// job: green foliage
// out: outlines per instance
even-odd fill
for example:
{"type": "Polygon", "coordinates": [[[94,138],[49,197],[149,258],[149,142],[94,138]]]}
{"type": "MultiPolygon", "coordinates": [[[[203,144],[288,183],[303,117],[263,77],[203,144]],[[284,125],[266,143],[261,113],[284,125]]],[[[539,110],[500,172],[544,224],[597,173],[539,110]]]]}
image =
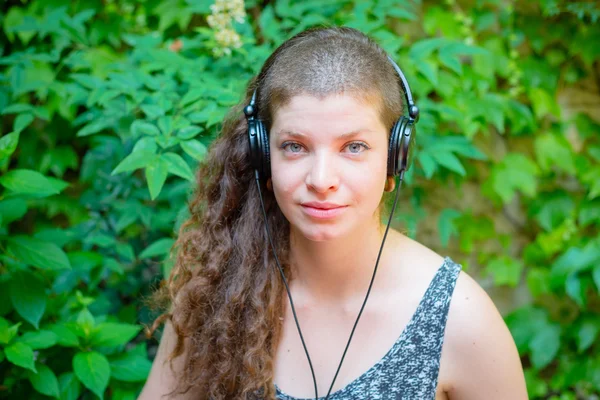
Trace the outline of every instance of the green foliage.
{"type": "Polygon", "coordinates": [[[451,251],[460,260],[469,256],[483,268],[482,275],[498,286],[527,288],[531,301],[506,316],[525,368],[531,399],[590,398],[600,392],[599,304],[600,276],[600,124],[585,110],[575,112],[562,108],[563,88],[598,87],[600,10],[590,2],[541,1],[425,1],[359,0],[245,2],[249,17],[230,26],[240,37],[242,47],[224,50],[217,28],[208,26],[211,0],[73,2],[35,0],[5,3],[0,14],[0,112],[3,116],[0,154],[0,398],[135,398],[151,368],[140,326],[153,318],[141,301],[173,265],[168,256],[174,241],[174,233],[186,214],[186,201],[195,179],[194,171],[221,128],[222,117],[241,98],[245,85],[265,59],[283,40],[308,27],[334,24],[352,26],[374,37],[402,66],[421,109],[416,157],[407,177],[409,199],[397,217],[417,232],[438,211],[439,252],[451,251]],[[440,208],[436,198],[449,199],[449,187],[456,199],[440,208]]]}

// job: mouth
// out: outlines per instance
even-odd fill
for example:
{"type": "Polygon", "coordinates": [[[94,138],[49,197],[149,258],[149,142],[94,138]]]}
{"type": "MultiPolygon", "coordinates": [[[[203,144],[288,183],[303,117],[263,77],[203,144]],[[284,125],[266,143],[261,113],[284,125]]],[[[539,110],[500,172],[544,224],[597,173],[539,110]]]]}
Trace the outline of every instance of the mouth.
{"type": "Polygon", "coordinates": [[[331,219],[337,217],[343,213],[348,206],[343,205],[339,205],[327,203],[310,203],[305,203],[301,204],[304,213],[310,217],[317,219],[331,219]]]}

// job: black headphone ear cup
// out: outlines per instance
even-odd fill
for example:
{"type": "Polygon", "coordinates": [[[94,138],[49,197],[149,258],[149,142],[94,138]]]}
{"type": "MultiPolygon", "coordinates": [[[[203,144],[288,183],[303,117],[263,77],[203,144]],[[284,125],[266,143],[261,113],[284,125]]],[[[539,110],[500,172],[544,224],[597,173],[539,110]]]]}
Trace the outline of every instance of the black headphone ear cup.
{"type": "Polygon", "coordinates": [[[256,119],[247,121],[248,139],[251,165],[253,169],[257,169],[260,171],[261,160],[260,155],[260,142],[256,119]]]}
{"type": "Polygon", "coordinates": [[[390,133],[388,153],[387,174],[389,176],[396,176],[398,167],[398,156],[399,148],[401,137],[401,133],[404,117],[401,117],[394,125],[390,133]]]}
{"type": "Polygon", "coordinates": [[[409,167],[415,140],[414,121],[403,116],[395,123],[390,134],[390,138],[388,154],[388,176],[398,176],[402,170],[406,171],[409,167]]]}
{"type": "Polygon", "coordinates": [[[255,123],[257,123],[257,129],[260,146],[260,157],[261,155],[260,163],[260,167],[262,175],[265,180],[271,176],[270,155],[269,139],[267,130],[263,122],[259,120],[255,123]]]}
{"type": "Polygon", "coordinates": [[[413,148],[415,144],[416,132],[413,121],[405,117],[405,122],[401,128],[401,134],[398,158],[397,173],[399,175],[401,170],[407,171],[411,164],[411,160],[414,149],[413,148]]]}

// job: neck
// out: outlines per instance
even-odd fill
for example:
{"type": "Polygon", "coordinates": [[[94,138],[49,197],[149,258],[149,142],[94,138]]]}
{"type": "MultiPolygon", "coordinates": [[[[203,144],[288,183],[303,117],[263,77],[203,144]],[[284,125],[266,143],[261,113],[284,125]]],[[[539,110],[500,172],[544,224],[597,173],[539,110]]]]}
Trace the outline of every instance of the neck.
{"type": "MultiPolygon", "coordinates": [[[[322,242],[317,242],[309,240],[297,232],[291,231],[290,252],[294,278],[292,283],[301,298],[310,299],[321,302],[352,302],[358,297],[364,297],[373,274],[379,251],[385,231],[385,227],[377,221],[368,227],[362,227],[351,234],[339,239],[322,242]]],[[[390,243],[386,243],[380,262],[376,280],[382,278],[382,267],[385,249],[390,243]]]]}

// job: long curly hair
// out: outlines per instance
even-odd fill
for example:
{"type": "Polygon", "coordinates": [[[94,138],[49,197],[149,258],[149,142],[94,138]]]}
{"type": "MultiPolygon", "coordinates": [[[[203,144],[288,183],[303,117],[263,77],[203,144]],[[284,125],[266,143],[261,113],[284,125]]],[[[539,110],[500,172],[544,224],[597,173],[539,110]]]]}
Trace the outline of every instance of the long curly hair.
{"type": "MultiPolygon", "coordinates": [[[[398,77],[384,51],[366,35],[352,28],[334,27],[307,30],[286,41],[267,59],[258,76],[250,81],[244,99],[226,117],[219,137],[214,141],[206,158],[198,170],[196,188],[188,204],[190,216],[182,225],[173,248],[175,263],[169,278],[154,295],[154,302],[162,305],[164,313],[154,322],[153,330],[166,320],[170,320],[177,337],[177,343],[169,359],[183,357],[184,369],[177,374],[177,386],[170,395],[199,392],[198,399],[241,399],[256,398],[273,399],[275,395],[273,380],[274,358],[281,332],[286,302],[285,289],[268,241],[253,170],[250,163],[246,121],[242,110],[249,102],[254,90],[258,88],[257,101],[260,117],[269,128],[274,113],[295,95],[304,94],[322,98],[333,94],[348,93],[377,108],[388,131],[402,113],[402,95],[398,77]]],[[[289,256],[289,223],[280,210],[272,193],[261,182],[269,229],[272,235],[276,252],[287,279],[293,279],[289,256]]]]}

